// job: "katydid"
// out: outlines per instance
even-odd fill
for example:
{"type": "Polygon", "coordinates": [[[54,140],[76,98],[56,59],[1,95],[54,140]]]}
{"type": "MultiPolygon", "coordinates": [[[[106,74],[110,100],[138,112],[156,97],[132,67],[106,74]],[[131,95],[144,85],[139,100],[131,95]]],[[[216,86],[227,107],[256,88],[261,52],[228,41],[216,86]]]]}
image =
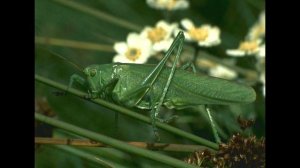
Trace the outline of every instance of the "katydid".
{"type": "Polygon", "coordinates": [[[72,75],[69,84],[69,89],[76,82],[82,85],[88,86],[88,93],[86,97],[92,99],[99,98],[111,100],[116,103],[125,106],[151,110],[151,114],[152,124],[156,137],[158,137],[157,129],[155,125],[156,120],[163,122],[170,120],[159,119],[158,114],[162,105],[170,109],[180,109],[192,106],[201,105],[227,105],[245,103],[250,103],[254,101],[256,97],[255,91],[250,87],[226,80],[208,76],[197,74],[193,64],[187,64],[177,70],[176,67],[184,42],[184,35],[182,31],[177,35],[172,44],[161,61],[156,65],[139,64],[117,63],[98,65],[91,65],[85,68],[83,72],[86,76],[83,78],[76,74],[72,75]],[[170,68],[165,66],[166,62],[173,52],[176,51],[174,64],[170,68]],[[187,71],[187,67],[192,67],[194,72],[187,71]]]}

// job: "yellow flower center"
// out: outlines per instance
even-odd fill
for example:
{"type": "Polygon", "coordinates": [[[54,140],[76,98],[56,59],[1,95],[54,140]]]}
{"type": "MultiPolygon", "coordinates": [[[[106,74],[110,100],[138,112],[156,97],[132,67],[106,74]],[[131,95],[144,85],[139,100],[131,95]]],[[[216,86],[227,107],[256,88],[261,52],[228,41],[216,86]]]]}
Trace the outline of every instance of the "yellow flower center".
{"type": "Polygon", "coordinates": [[[169,10],[173,9],[176,4],[178,0],[169,0],[167,4],[167,9],[169,10]]]}
{"type": "Polygon", "coordinates": [[[138,59],[141,55],[141,50],[137,48],[130,48],[126,51],[125,55],[128,59],[134,61],[138,59]]]}
{"type": "Polygon", "coordinates": [[[255,41],[244,41],[246,42],[241,42],[239,46],[239,50],[248,51],[255,51],[258,47],[258,43],[255,41]]]}
{"type": "Polygon", "coordinates": [[[204,28],[191,28],[188,32],[188,33],[191,37],[193,39],[197,41],[204,41],[208,36],[208,30],[204,28]]]}
{"type": "Polygon", "coordinates": [[[157,27],[155,28],[154,28],[148,31],[148,37],[153,43],[157,42],[162,41],[167,34],[166,30],[165,30],[161,27],[157,27]]]}

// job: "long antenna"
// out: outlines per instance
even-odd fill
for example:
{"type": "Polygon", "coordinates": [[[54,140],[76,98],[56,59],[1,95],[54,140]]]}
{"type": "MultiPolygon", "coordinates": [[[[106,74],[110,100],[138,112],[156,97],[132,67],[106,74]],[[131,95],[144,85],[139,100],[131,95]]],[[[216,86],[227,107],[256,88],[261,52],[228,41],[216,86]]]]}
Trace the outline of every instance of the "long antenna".
{"type": "Polygon", "coordinates": [[[78,65],[73,62],[72,62],[63,56],[53,51],[49,50],[48,49],[49,52],[55,56],[56,56],[61,59],[72,65],[80,71],[82,72],[84,68],[82,66],[78,65]]]}

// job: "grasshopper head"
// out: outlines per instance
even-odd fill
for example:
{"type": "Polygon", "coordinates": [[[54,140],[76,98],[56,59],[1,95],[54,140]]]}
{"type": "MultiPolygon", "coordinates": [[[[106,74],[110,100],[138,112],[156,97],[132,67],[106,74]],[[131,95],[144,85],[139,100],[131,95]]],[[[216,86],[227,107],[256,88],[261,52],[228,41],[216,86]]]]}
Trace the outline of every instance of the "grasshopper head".
{"type": "Polygon", "coordinates": [[[104,94],[103,90],[110,82],[112,77],[112,73],[113,69],[112,69],[111,65],[98,65],[94,64],[96,65],[91,65],[85,68],[84,68],[83,72],[86,76],[87,81],[89,86],[89,91],[93,94],[97,94],[97,96],[103,97],[105,93],[104,94]]]}
{"type": "Polygon", "coordinates": [[[85,68],[84,67],[83,73],[86,75],[86,79],[88,83],[89,87],[89,91],[93,94],[95,94],[95,97],[98,97],[101,92],[101,91],[103,87],[102,78],[101,71],[99,69],[99,65],[91,65],[85,68]]]}
{"type": "Polygon", "coordinates": [[[98,68],[94,67],[88,66],[90,67],[86,67],[83,71],[83,72],[86,76],[87,77],[92,78],[96,76],[97,74],[97,69],[98,68]]]}

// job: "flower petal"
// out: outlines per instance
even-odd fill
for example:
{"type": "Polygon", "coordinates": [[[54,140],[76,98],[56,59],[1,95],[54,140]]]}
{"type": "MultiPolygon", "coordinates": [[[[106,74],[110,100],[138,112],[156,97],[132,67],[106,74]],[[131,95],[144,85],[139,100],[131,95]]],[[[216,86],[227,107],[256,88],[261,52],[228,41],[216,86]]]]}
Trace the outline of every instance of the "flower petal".
{"type": "Polygon", "coordinates": [[[257,53],[258,56],[263,58],[264,56],[265,58],[265,44],[264,44],[260,46],[258,54],[257,53]]]}
{"type": "Polygon", "coordinates": [[[115,43],[113,47],[116,52],[120,54],[124,54],[126,52],[128,48],[127,44],[124,42],[119,42],[115,43]]]}
{"type": "Polygon", "coordinates": [[[246,52],[245,54],[245,51],[240,50],[236,49],[228,49],[227,51],[226,49],[226,54],[231,55],[229,56],[241,57],[245,56],[246,52]]]}
{"type": "Polygon", "coordinates": [[[218,27],[214,27],[210,29],[209,34],[209,38],[208,36],[209,41],[221,41],[219,40],[220,38],[220,29],[218,27]]]}
{"type": "Polygon", "coordinates": [[[207,29],[208,33],[208,37],[203,41],[199,41],[198,44],[198,45],[202,46],[207,47],[218,45],[221,43],[220,34],[220,29],[217,27],[212,27],[209,25],[205,25],[200,27],[207,29]]]}
{"type": "Polygon", "coordinates": [[[113,58],[113,62],[127,63],[130,63],[130,60],[125,57],[127,56],[121,55],[117,55],[113,58]]]}
{"type": "Polygon", "coordinates": [[[209,74],[212,76],[226,79],[233,79],[237,77],[237,73],[235,71],[231,70],[226,67],[219,65],[214,68],[212,68],[209,70],[209,74]]]}
{"type": "Polygon", "coordinates": [[[163,51],[167,51],[171,45],[174,39],[172,38],[170,38],[170,39],[159,42],[153,45],[153,50],[158,52],[163,51]]]}
{"type": "Polygon", "coordinates": [[[142,64],[146,63],[149,57],[140,57],[140,58],[134,61],[134,63],[138,64],[142,64]]]}
{"type": "Polygon", "coordinates": [[[162,27],[164,29],[168,29],[170,27],[169,24],[165,21],[163,20],[161,20],[156,23],[156,27],[162,27]]]}
{"type": "Polygon", "coordinates": [[[141,36],[139,34],[135,33],[129,33],[127,37],[127,42],[128,46],[131,46],[129,47],[134,46],[137,44],[141,41],[141,36]]]}
{"type": "Polygon", "coordinates": [[[189,19],[186,18],[182,20],[181,23],[184,28],[188,30],[192,28],[194,28],[194,26],[193,22],[189,19]]]}
{"type": "Polygon", "coordinates": [[[174,9],[184,9],[189,7],[189,2],[185,0],[181,0],[177,1],[177,2],[174,7],[174,9]]]}
{"type": "Polygon", "coordinates": [[[170,38],[170,37],[175,29],[179,26],[177,25],[179,24],[175,23],[170,24],[166,22],[163,20],[159,21],[156,25],[156,27],[160,27],[164,29],[166,32],[167,33],[165,37],[163,38],[166,39],[170,38]]]}
{"type": "Polygon", "coordinates": [[[140,34],[140,36],[144,38],[148,38],[148,31],[151,30],[151,27],[147,26],[145,27],[144,28],[140,34]]]}

